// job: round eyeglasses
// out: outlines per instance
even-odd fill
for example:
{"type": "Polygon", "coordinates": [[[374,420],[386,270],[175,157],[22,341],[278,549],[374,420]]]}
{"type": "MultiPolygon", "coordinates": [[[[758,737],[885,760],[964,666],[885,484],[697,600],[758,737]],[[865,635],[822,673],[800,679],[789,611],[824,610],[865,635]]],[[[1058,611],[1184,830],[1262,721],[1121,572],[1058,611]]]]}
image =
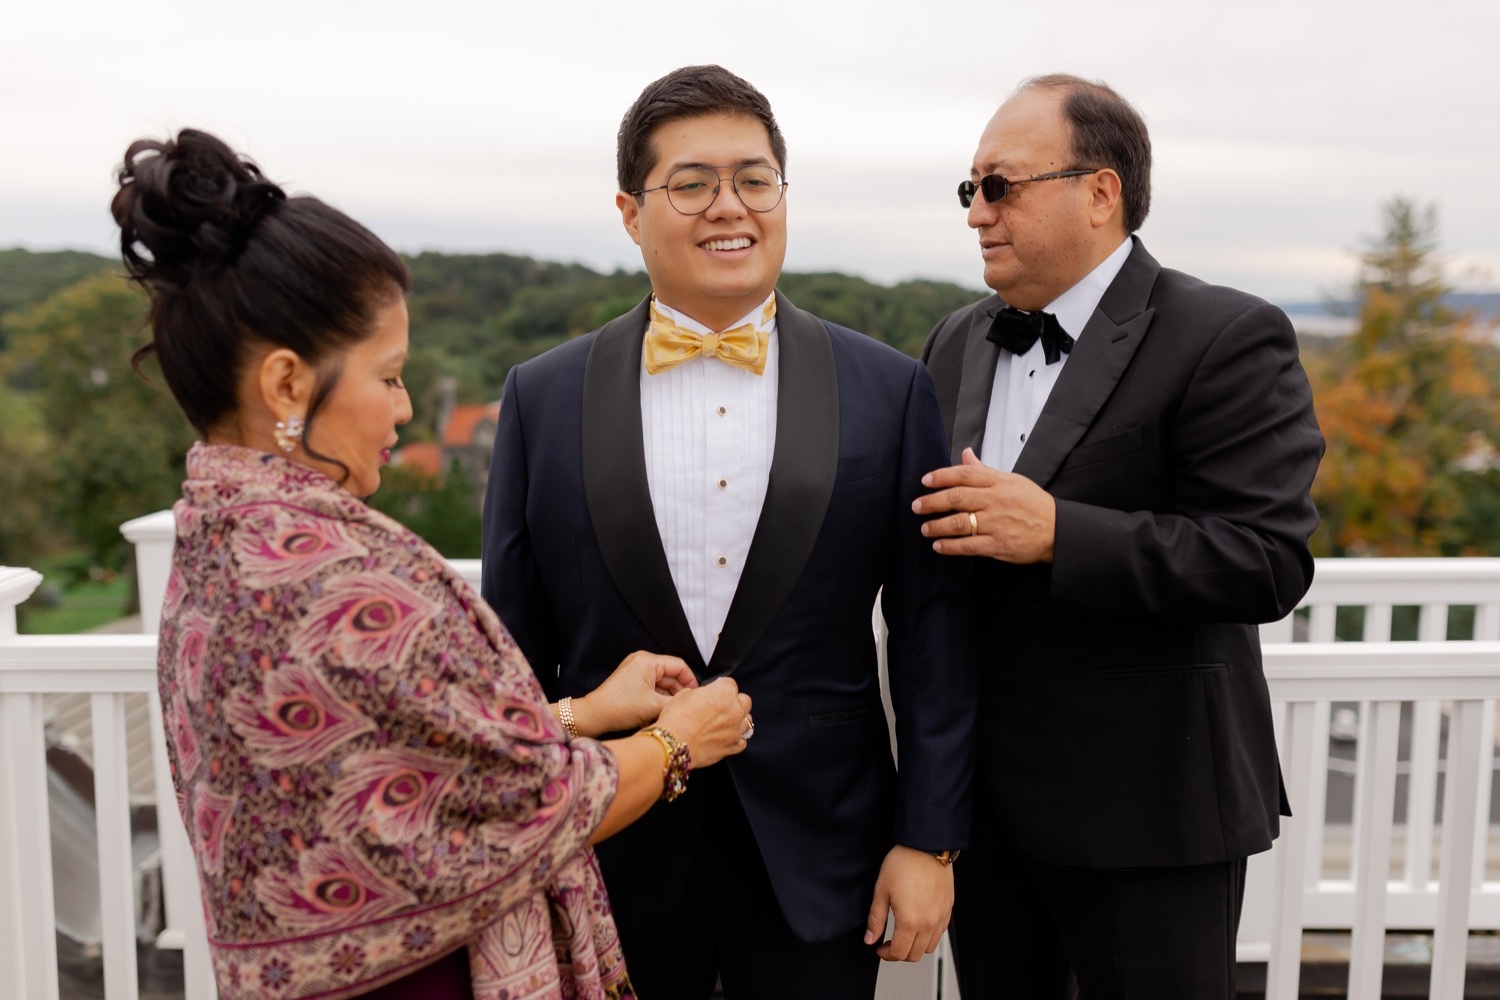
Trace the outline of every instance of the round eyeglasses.
{"type": "Polygon", "coordinates": [[[718,198],[723,180],[729,180],[735,194],[748,210],[760,213],[772,211],[781,202],[787,183],[779,171],[766,165],[752,164],[737,167],[727,179],[717,171],[730,168],[701,165],[678,168],[669,175],[666,184],[629,193],[638,197],[653,191],[665,190],[670,203],[680,214],[695,215],[705,212],[718,198]]]}
{"type": "Polygon", "coordinates": [[[996,203],[1004,200],[1012,186],[1029,182],[1080,176],[1098,172],[1101,168],[1078,168],[1011,179],[999,174],[986,175],[977,182],[970,180],[963,181],[958,187],[958,196],[962,207],[967,208],[971,207],[976,192],[982,193],[987,202],[996,203]]]}

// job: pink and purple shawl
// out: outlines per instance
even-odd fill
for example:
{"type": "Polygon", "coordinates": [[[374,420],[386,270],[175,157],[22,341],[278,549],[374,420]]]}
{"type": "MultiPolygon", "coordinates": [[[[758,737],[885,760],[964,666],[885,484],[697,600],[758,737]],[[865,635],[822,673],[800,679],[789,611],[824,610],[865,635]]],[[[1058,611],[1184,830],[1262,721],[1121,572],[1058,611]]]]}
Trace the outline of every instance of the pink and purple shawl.
{"type": "Polygon", "coordinates": [[[159,681],[174,783],[196,857],[214,967],[221,997],[342,997],[367,992],[467,945],[476,1000],[631,997],[606,892],[587,841],[614,795],[617,779],[613,757],[591,740],[567,741],[525,660],[493,612],[424,541],[314,471],[265,452],[199,443],[188,456],[184,499],[176,504],[177,541],[161,626],[159,681]]]}

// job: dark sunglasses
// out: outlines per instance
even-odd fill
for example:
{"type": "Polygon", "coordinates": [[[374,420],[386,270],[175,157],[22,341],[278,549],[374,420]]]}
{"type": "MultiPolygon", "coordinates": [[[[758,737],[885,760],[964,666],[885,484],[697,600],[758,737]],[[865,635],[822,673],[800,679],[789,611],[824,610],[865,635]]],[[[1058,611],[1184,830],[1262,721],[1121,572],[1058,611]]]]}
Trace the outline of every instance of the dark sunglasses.
{"type": "Polygon", "coordinates": [[[1019,178],[1011,179],[999,174],[986,175],[977,182],[970,180],[963,181],[958,187],[958,196],[962,207],[967,208],[971,206],[976,192],[981,192],[988,203],[997,203],[1004,200],[1012,186],[1028,182],[1081,176],[1094,173],[1103,168],[1080,168],[1040,174],[1019,178]]]}

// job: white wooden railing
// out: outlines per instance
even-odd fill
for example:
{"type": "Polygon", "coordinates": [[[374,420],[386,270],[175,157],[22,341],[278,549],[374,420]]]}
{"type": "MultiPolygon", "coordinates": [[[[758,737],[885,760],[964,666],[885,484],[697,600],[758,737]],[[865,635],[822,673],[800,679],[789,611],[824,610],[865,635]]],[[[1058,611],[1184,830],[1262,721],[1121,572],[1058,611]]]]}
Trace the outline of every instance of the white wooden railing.
{"type": "MultiPolygon", "coordinates": [[[[1303,928],[1346,930],[1352,935],[1348,997],[1378,1000],[1386,928],[1430,932],[1435,938],[1430,998],[1456,1000],[1462,996],[1468,930],[1500,928],[1500,881],[1486,880],[1495,705],[1500,696],[1500,560],[1323,560],[1302,612],[1261,630],[1282,762],[1294,814],[1272,852],[1252,858],[1238,949],[1242,961],[1267,961],[1267,1000],[1296,1000],[1303,928]],[[1358,703],[1353,818],[1348,827],[1325,822],[1331,710],[1334,703],[1358,703]],[[1333,642],[1338,607],[1364,608],[1361,642],[1333,642]],[[1419,607],[1417,641],[1391,642],[1393,608],[1419,607]],[[1472,633],[1447,641],[1452,607],[1474,607],[1472,633]],[[1409,702],[1410,760],[1397,764],[1398,732],[1409,702]],[[1407,808],[1398,823],[1392,814],[1399,771],[1408,775],[1407,808]],[[1352,850],[1347,873],[1326,863],[1347,844],[1352,850]],[[1405,847],[1392,869],[1392,837],[1404,832],[1405,847]],[[1440,779],[1444,788],[1441,824],[1434,821],[1440,779]]],[[[136,1000],[135,920],[125,768],[124,697],[140,691],[155,699],[155,636],[172,543],[171,517],[164,513],[132,521],[122,529],[136,545],[145,634],[125,636],[17,636],[14,611],[42,580],[31,570],[0,567],[0,998],[58,1000],[58,977],[42,700],[54,692],[91,694],[105,986],[107,1000],[136,1000]]],[[[166,922],[158,946],[183,948],[188,1000],[214,998],[193,861],[166,771],[159,710],[152,711],[166,922]]],[[[932,958],[916,965],[882,969],[881,1000],[956,998],[951,965],[932,958]]],[[[458,560],[455,568],[477,585],[478,561],[458,560]]]]}
{"type": "Polygon", "coordinates": [[[1429,931],[1434,937],[1429,996],[1435,1000],[1462,998],[1469,929],[1500,929],[1500,881],[1487,880],[1496,701],[1500,696],[1500,559],[1322,560],[1302,614],[1262,628],[1267,675],[1276,712],[1278,744],[1293,815],[1272,852],[1252,859],[1240,939],[1241,960],[1267,959],[1267,1000],[1296,1000],[1303,928],[1348,929],[1351,936],[1348,997],[1379,1000],[1386,929],[1429,931]],[[1323,869],[1338,834],[1325,824],[1331,707],[1334,702],[1359,702],[1349,873],[1337,879],[1323,869]],[[1411,716],[1405,809],[1399,825],[1394,818],[1401,716],[1406,705],[1411,716]],[[1364,608],[1360,642],[1334,642],[1339,608],[1364,608]],[[1416,642],[1392,642],[1393,609],[1417,608],[1416,642]],[[1449,642],[1450,614],[1454,608],[1472,609],[1472,627],[1449,642]],[[1392,840],[1398,828],[1404,832],[1405,849],[1392,878],[1392,840]],[[1439,776],[1444,783],[1442,824],[1434,823],[1439,776]],[[1437,875],[1432,870],[1434,843],[1439,843],[1437,875]]]}

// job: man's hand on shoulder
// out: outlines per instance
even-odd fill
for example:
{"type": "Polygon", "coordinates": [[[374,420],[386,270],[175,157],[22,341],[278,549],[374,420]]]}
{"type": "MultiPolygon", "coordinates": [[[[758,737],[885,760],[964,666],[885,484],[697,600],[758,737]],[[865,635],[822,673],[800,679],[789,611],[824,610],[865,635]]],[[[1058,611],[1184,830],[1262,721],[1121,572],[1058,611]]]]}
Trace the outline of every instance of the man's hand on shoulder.
{"type": "Polygon", "coordinates": [[[963,451],[963,464],[936,470],[924,476],[922,483],[935,491],[914,501],[913,510],[919,515],[947,514],[924,522],[921,531],[933,541],[933,549],[942,555],[983,556],[1014,564],[1052,562],[1055,535],[1056,505],[1054,498],[1030,479],[983,465],[970,448],[963,451]]]}
{"type": "Polygon", "coordinates": [[[877,953],[883,960],[915,962],[934,951],[948,925],[954,899],[953,868],[941,862],[934,855],[897,844],[887,855],[881,867],[867,921],[866,945],[882,940],[889,913],[894,913],[895,922],[891,937],[877,948],[877,953]]]}

